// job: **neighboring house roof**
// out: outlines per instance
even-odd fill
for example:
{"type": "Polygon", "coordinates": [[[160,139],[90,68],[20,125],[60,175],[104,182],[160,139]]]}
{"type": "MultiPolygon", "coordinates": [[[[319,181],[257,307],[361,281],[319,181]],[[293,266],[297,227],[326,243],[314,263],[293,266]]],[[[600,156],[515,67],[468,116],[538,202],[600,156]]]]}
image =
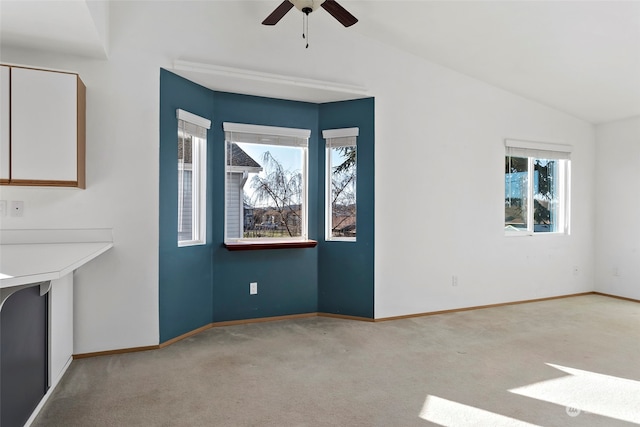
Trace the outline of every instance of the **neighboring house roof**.
{"type": "Polygon", "coordinates": [[[242,167],[253,168],[259,168],[261,171],[262,169],[261,165],[259,164],[235,143],[232,142],[230,150],[228,147],[227,158],[231,160],[230,166],[242,167]]]}

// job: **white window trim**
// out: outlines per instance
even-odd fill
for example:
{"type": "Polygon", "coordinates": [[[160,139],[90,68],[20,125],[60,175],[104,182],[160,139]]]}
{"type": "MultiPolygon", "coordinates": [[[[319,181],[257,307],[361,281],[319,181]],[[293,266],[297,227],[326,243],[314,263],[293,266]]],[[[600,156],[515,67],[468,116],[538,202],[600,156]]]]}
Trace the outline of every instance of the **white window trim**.
{"type": "Polygon", "coordinates": [[[192,175],[193,183],[192,194],[198,197],[193,197],[192,214],[192,224],[193,230],[192,234],[198,237],[197,239],[187,240],[178,240],[177,247],[185,247],[201,245],[206,245],[206,227],[207,215],[206,206],[207,202],[206,197],[207,167],[206,168],[207,150],[207,145],[206,130],[210,129],[211,121],[181,109],[176,109],[176,117],[180,120],[205,129],[204,137],[201,135],[193,135],[202,141],[195,142],[192,148],[192,175]]]}
{"type": "Polygon", "coordinates": [[[232,132],[278,136],[306,139],[308,140],[312,131],[307,129],[290,128],[270,126],[245,124],[228,122],[223,122],[223,130],[226,132],[232,132]]]}
{"type": "MultiPolygon", "coordinates": [[[[560,205],[558,215],[561,221],[558,231],[548,232],[534,232],[534,226],[533,209],[527,209],[527,223],[530,228],[526,230],[504,228],[505,237],[561,236],[570,235],[570,208],[571,204],[570,189],[571,163],[570,159],[573,148],[571,145],[514,139],[505,139],[505,155],[515,157],[526,157],[528,161],[528,183],[533,183],[534,163],[535,158],[551,159],[561,161],[562,167],[558,168],[560,187],[558,191],[558,199],[564,201],[560,205]]],[[[533,185],[527,185],[528,192],[527,197],[529,201],[533,201],[533,185]]]]}
{"type": "MultiPolygon", "coordinates": [[[[353,127],[351,128],[330,129],[321,131],[325,140],[325,204],[325,240],[333,242],[356,242],[358,237],[333,237],[331,232],[333,214],[330,201],[332,196],[331,175],[331,149],[337,147],[356,146],[356,154],[357,152],[357,138],[359,135],[359,127],[353,127]]],[[[357,153],[356,155],[356,168],[357,166],[357,153]]]]}
{"type": "MultiPolygon", "coordinates": [[[[227,122],[223,122],[225,153],[224,163],[225,167],[224,234],[224,243],[267,244],[273,244],[289,242],[304,242],[309,240],[308,207],[309,202],[308,195],[308,143],[311,133],[309,129],[290,128],[227,122]],[[260,144],[260,142],[242,140],[245,135],[261,135],[277,137],[281,137],[287,142],[271,141],[264,141],[263,145],[278,145],[302,149],[302,177],[304,184],[302,189],[301,218],[301,236],[276,238],[228,238],[227,233],[227,210],[226,206],[227,180],[226,175],[229,170],[226,166],[228,162],[226,145],[230,142],[246,142],[260,144]],[[241,137],[236,139],[233,134],[241,137]]],[[[244,218],[241,214],[241,224],[244,218]]]]}
{"type": "Polygon", "coordinates": [[[211,120],[196,115],[187,111],[180,109],[176,109],[176,115],[178,119],[188,122],[208,130],[211,128],[211,120]]]}
{"type": "Polygon", "coordinates": [[[530,150],[531,154],[528,155],[535,157],[543,158],[544,154],[540,156],[539,152],[547,152],[555,158],[569,158],[573,148],[571,145],[566,144],[542,142],[528,140],[510,139],[505,139],[505,147],[526,150],[530,150]]]}
{"type": "Polygon", "coordinates": [[[353,127],[349,128],[333,129],[323,130],[323,137],[325,140],[328,139],[340,138],[359,137],[359,127],[353,127]]]}

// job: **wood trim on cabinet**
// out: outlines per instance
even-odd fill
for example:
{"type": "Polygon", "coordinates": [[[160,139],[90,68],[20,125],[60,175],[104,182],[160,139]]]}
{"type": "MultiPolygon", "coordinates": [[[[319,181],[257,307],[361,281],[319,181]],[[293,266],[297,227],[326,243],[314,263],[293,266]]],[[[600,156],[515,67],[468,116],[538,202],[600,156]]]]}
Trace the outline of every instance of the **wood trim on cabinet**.
{"type": "MultiPolygon", "coordinates": [[[[16,68],[72,75],[76,76],[77,82],[77,142],[76,163],[77,167],[76,176],[76,181],[46,180],[16,179],[11,178],[12,174],[12,161],[9,162],[9,179],[0,179],[0,185],[17,186],[67,187],[85,189],[86,187],[86,87],[80,78],[79,74],[71,71],[55,70],[25,66],[0,63],[0,65],[9,67],[9,97],[11,100],[12,94],[12,69],[16,68]]],[[[12,159],[12,146],[13,142],[11,136],[12,132],[11,125],[12,122],[11,117],[12,111],[9,107],[9,159],[12,159]]]]}
{"type": "Polygon", "coordinates": [[[12,113],[11,102],[13,89],[12,88],[12,84],[13,72],[12,67],[9,67],[9,105],[8,110],[9,118],[8,116],[9,136],[9,151],[8,155],[9,161],[9,175],[7,185],[10,183],[12,174],[12,149],[12,113]]]}
{"type": "Polygon", "coordinates": [[[86,87],[78,75],[77,78],[77,187],[81,189],[86,189],[86,87]]]}
{"type": "Polygon", "coordinates": [[[8,183],[8,185],[19,186],[33,186],[56,187],[70,187],[74,188],[78,187],[78,181],[72,181],[42,180],[31,180],[21,179],[17,180],[12,178],[8,183]]]}
{"type": "Polygon", "coordinates": [[[45,71],[47,72],[63,74],[78,75],[78,73],[74,71],[61,70],[59,69],[41,68],[32,66],[28,66],[16,64],[6,63],[2,62],[4,63],[0,63],[0,65],[3,65],[12,68],[16,68],[30,70],[41,71],[45,71]]]}

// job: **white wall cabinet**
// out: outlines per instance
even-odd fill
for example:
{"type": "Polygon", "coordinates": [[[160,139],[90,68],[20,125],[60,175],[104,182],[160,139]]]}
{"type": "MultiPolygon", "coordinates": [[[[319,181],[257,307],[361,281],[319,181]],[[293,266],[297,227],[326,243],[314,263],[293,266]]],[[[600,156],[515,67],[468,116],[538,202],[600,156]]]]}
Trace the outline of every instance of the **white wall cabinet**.
{"type": "MultiPolygon", "coordinates": [[[[9,103],[8,114],[10,122],[8,179],[2,176],[2,183],[12,185],[61,186],[85,188],[85,106],[86,88],[77,74],[11,66],[3,67],[2,76],[9,68],[9,103]]],[[[7,148],[3,145],[0,157],[3,161],[7,156],[7,148]]],[[[2,109],[2,125],[7,119],[7,114],[2,109]]],[[[5,82],[3,80],[2,101],[4,103],[5,82]]],[[[4,125],[0,130],[4,131],[4,125]]]]}
{"type": "Polygon", "coordinates": [[[0,66],[0,183],[9,183],[10,173],[10,123],[9,119],[10,97],[10,69],[6,66],[0,66]]]}

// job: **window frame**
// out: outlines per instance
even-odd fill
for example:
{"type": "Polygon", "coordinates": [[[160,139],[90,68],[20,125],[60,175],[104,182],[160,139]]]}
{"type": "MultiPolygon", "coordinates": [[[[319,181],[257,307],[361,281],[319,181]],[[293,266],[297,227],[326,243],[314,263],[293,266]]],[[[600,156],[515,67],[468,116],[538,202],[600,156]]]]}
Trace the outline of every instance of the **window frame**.
{"type": "MultiPolygon", "coordinates": [[[[191,136],[192,145],[191,150],[192,160],[191,172],[192,222],[191,239],[180,240],[180,231],[182,215],[181,208],[182,197],[180,183],[178,187],[178,195],[177,247],[186,247],[202,245],[207,244],[206,233],[207,207],[206,193],[207,173],[207,145],[208,131],[212,121],[181,109],[176,110],[178,138],[182,132],[191,136]]],[[[180,180],[180,170],[184,170],[184,163],[178,162],[178,179],[180,180]]]]}
{"type": "Polygon", "coordinates": [[[504,232],[506,237],[529,236],[557,236],[570,234],[570,212],[571,200],[570,195],[571,173],[571,155],[572,149],[571,145],[522,140],[505,139],[505,159],[511,157],[527,159],[527,229],[507,228],[503,221],[504,232]],[[557,190],[558,208],[558,224],[555,231],[535,231],[534,215],[535,205],[534,200],[535,160],[552,160],[557,162],[558,186],[557,190]]]}
{"type": "Polygon", "coordinates": [[[323,130],[322,134],[325,141],[325,199],[324,203],[325,207],[325,241],[330,242],[357,242],[357,227],[356,230],[356,236],[352,237],[336,237],[332,235],[333,223],[332,194],[333,196],[331,179],[332,173],[331,149],[341,147],[356,147],[356,159],[355,163],[356,171],[356,225],[357,223],[357,174],[358,154],[357,156],[358,146],[357,141],[359,134],[359,127],[353,127],[351,128],[344,128],[323,130]]]}
{"type": "MultiPolygon", "coordinates": [[[[224,166],[225,182],[223,236],[224,245],[230,250],[266,249],[288,247],[314,247],[317,242],[309,239],[309,223],[308,219],[309,203],[309,141],[311,133],[309,129],[290,128],[271,126],[224,122],[223,127],[225,134],[224,142],[225,146],[224,166]],[[228,166],[228,143],[246,143],[269,146],[280,146],[300,149],[302,158],[301,165],[302,184],[301,205],[301,232],[300,236],[271,238],[267,237],[229,237],[227,224],[228,220],[227,197],[228,171],[235,166],[228,166]],[[274,138],[277,142],[272,141],[263,143],[259,141],[266,138],[270,139],[274,138]],[[289,145],[284,141],[293,141],[289,145]]],[[[239,219],[243,220],[242,212],[239,219]]]]}

